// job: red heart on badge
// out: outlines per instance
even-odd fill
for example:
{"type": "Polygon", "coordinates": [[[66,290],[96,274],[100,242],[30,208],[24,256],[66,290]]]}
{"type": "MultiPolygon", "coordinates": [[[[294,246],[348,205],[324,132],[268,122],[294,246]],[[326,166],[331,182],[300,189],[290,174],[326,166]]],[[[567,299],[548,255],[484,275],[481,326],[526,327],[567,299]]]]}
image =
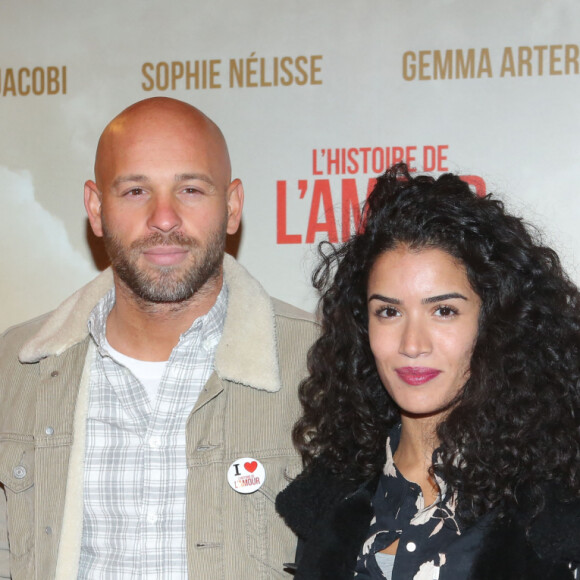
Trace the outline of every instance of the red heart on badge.
{"type": "Polygon", "coordinates": [[[252,473],[257,469],[258,465],[257,461],[253,461],[251,462],[247,462],[244,464],[244,468],[250,473],[252,473]]]}

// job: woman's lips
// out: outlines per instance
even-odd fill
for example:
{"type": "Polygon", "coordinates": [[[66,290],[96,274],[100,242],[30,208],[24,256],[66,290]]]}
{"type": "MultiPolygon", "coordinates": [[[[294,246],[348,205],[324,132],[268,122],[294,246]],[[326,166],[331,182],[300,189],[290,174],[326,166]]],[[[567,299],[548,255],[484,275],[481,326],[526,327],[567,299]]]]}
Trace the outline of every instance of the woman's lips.
{"type": "Polygon", "coordinates": [[[395,370],[398,376],[405,382],[410,385],[420,385],[430,381],[438,376],[442,371],[433,368],[425,367],[400,367],[395,370]]]}

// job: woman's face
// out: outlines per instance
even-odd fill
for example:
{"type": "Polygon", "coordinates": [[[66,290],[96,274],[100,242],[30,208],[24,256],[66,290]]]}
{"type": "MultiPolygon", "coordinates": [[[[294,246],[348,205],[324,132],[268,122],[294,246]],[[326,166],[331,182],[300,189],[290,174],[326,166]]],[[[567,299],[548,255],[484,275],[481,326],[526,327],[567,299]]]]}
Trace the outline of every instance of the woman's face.
{"type": "Polygon", "coordinates": [[[464,385],[469,375],[470,361],[478,330],[478,323],[481,301],[470,285],[463,265],[445,251],[434,249],[411,250],[402,245],[379,256],[370,273],[367,290],[370,344],[381,380],[403,415],[416,416],[433,416],[445,411],[464,385]]]}

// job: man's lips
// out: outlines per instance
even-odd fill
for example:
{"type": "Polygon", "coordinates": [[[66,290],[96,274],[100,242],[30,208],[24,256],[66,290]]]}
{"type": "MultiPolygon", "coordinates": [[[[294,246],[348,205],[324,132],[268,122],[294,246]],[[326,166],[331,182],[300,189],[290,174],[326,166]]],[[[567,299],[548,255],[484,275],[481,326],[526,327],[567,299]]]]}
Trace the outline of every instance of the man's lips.
{"type": "Polygon", "coordinates": [[[180,246],[153,246],[155,247],[148,248],[143,251],[143,254],[148,261],[158,265],[174,265],[179,263],[184,260],[188,253],[187,249],[180,246]]]}
{"type": "Polygon", "coordinates": [[[423,384],[437,377],[442,371],[428,367],[400,367],[395,370],[398,376],[406,383],[414,386],[423,384]]]}

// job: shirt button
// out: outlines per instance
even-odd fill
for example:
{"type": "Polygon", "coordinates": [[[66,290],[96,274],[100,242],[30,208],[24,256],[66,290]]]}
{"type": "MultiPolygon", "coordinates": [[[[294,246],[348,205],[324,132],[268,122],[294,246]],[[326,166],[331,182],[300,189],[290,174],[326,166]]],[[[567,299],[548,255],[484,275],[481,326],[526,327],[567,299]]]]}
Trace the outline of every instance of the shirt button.
{"type": "Polygon", "coordinates": [[[21,465],[17,466],[13,469],[13,476],[17,479],[23,479],[26,475],[26,469],[24,466],[21,465]]]}
{"type": "Polygon", "coordinates": [[[415,551],[417,547],[415,543],[413,542],[409,542],[406,544],[406,548],[408,552],[413,552],[415,551]]]}
{"type": "Polygon", "coordinates": [[[45,428],[45,433],[50,436],[54,434],[54,429],[51,427],[49,426],[45,428]]]}
{"type": "Polygon", "coordinates": [[[45,529],[45,533],[48,535],[51,535],[52,533],[52,528],[49,526],[48,525],[45,529]]]}
{"type": "Polygon", "coordinates": [[[51,377],[54,378],[58,376],[59,375],[59,371],[55,370],[53,370],[50,374],[51,377]]]}
{"type": "Polygon", "coordinates": [[[157,522],[158,518],[157,514],[153,512],[151,512],[147,514],[147,522],[151,524],[155,524],[157,522]]]}
{"type": "Polygon", "coordinates": [[[161,438],[158,436],[152,436],[149,440],[149,444],[150,448],[155,449],[159,449],[161,446],[161,438]]]}

